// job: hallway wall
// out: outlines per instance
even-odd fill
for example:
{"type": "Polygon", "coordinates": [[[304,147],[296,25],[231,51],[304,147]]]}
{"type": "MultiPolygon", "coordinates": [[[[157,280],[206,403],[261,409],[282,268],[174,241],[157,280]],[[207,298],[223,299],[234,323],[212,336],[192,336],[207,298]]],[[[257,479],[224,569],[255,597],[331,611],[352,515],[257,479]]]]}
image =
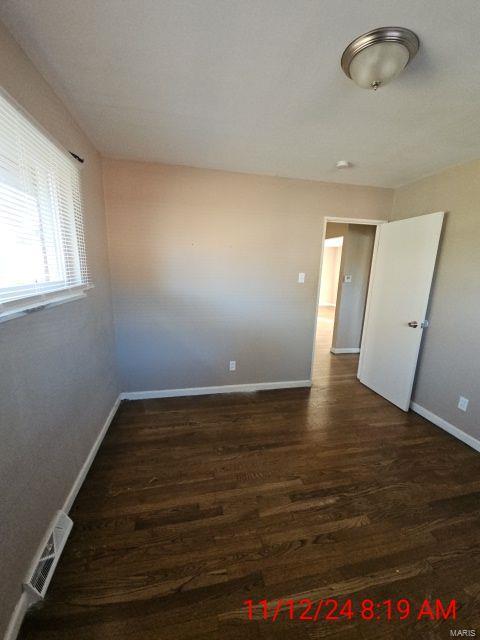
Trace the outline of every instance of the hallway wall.
{"type": "Polygon", "coordinates": [[[342,247],[332,246],[325,246],[323,251],[321,283],[319,301],[319,306],[335,306],[337,297],[342,251],[342,247]]]}
{"type": "Polygon", "coordinates": [[[339,349],[355,349],[360,348],[364,316],[376,228],[374,225],[365,225],[349,224],[344,239],[340,272],[340,278],[336,309],[332,348],[339,349]],[[352,276],[352,281],[347,283],[343,282],[344,276],[348,274],[352,276]]]}

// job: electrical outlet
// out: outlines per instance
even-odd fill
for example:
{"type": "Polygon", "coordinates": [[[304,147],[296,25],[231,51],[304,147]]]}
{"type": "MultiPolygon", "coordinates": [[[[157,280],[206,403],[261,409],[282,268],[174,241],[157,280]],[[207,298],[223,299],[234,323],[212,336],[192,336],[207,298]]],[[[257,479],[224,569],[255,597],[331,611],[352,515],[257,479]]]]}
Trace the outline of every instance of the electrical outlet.
{"type": "Polygon", "coordinates": [[[469,400],[468,398],[461,396],[459,396],[458,407],[460,410],[465,411],[466,411],[468,406],[469,400]]]}
{"type": "Polygon", "coordinates": [[[236,362],[235,360],[231,360],[229,363],[229,371],[231,372],[236,371],[236,362]]]}

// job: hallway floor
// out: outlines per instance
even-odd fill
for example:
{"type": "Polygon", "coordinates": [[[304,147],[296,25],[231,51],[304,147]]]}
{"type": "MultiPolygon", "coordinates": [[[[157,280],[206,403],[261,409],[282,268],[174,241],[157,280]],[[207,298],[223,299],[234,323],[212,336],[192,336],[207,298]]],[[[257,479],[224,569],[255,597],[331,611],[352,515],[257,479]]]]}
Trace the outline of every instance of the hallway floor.
{"type": "Polygon", "coordinates": [[[71,512],[74,527],[44,604],[28,615],[20,636],[26,640],[201,640],[401,638],[450,638],[449,630],[480,628],[480,458],[477,453],[413,413],[404,413],[356,381],[357,356],[331,356],[327,344],[331,325],[324,319],[320,333],[313,388],[129,402],[123,402],[71,512]],[[446,607],[452,598],[457,600],[457,620],[417,619],[423,601],[440,599],[446,607]],[[310,599],[314,604],[310,617],[323,600],[318,621],[298,619],[310,599]],[[249,621],[244,601],[267,601],[268,620],[262,620],[262,605],[255,606],[249,621]],[[411,609],[402,621],[396,601],[407,598],[411,609]],[[271,620],[280,599],[286,604],[275,622],[271,620]],[[288,620],[288,601],[294,600],[294,621],[288,620]],[[388,600],[393,600],[393,620],[388,622],[388,600]],[[349,620],[348,606],[340,613],[340,607],[350,600],[353,609],[349,620]],[[366,620],[370,605],[365,600],[373,600],[372,620],[366,620]],[[324,621],[329,609],[336,618],[324,621]]]}
{"type": "Polygon", "coordinates": [[[335,308],[332,307],[318,306],[317,323],[317,328],[315,346],[315,357],[313,369],[313,380],[316,381],[327,375],[330,369],[331,363],[335,362],[337,367],[343,362],[349,363],[346,365],[351,368],[354,362],[358,362],[358,355],[348,355],[347,359],[333,358],[330,352],[332,341],[334,322],[335,308]]]}

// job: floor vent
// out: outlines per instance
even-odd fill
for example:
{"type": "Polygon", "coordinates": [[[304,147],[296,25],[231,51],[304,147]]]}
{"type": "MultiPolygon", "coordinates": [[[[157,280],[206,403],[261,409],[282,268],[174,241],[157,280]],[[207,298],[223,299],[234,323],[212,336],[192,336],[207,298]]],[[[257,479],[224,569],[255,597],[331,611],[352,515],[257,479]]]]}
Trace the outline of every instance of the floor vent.
{"type": "Polygon", "coordinates": [[[49,530],[47,540],[43,545],[39,556],[34,564],[33,569],[30,574],[24,585],[25,590],[29,592],[36,600],[43,599],[69,534],[73,525],[72,521],[65,512],[59,511],[56,516],[49,530]]]}

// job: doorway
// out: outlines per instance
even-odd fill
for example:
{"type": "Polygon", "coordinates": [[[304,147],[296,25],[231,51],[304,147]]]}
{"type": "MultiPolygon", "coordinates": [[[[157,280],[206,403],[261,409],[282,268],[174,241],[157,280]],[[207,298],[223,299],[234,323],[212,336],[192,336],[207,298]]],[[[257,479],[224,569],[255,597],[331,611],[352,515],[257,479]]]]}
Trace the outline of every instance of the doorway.
{"type": "Polygon", "coordinates": [[[377,226],[381,221],[372,221],[328,218],[325,223],[322,241],[322,252],[314,345],[312,361],[312,379],[319,381],[326,367],[335,360],[337,368],[345,365],[349,370],[357,367],[360,350],[368,287],[377,226]]]}
{"type": "MultiPolygon", "coordinates": [[[[328,382],[332,372],[341,375],[343,369],[337,364],[344,358],[354,359],[344,373],[352,376],[354,368],[360,382],[405,411],[409,410],[418,358],[424,329],[430,325],[426,315],[445,212],[436,212],[391,222],[326,219],[322,241],[328,240],[330,222],[345,222],[348,228],[342,242],[342,252],[333,324],[330,310],[327,314],[324,307],[319,307],[316,316],[311,375],[312,382],[328,382]],[[363,227],[368,224],[377,226],[373,235],[363,227]],[[356,240],[347,252],[347,240],[350,236],[356,240]]],[[[320,270],[319,295],[322,288],[322,264],[320,270]]],[[[337,228],[332,236],[339,237],[337,228]]],[[[322,244],[322,260],[325,248],[322,244]]]]}

